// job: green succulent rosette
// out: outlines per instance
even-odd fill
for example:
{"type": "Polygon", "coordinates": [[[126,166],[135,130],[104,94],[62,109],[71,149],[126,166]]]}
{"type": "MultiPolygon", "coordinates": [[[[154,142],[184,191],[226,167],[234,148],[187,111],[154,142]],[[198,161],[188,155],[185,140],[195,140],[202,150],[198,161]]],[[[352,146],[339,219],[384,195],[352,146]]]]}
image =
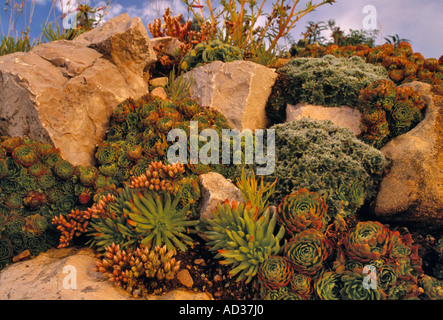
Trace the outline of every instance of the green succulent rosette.
{"type": "Polygon", "coordinates": [[[9,171],[8,170],[8,166],[6,160],[2,159],[0,159],[0,180],[7,176],[8,176],[9,171]]]}
{"type": "Polygon", "coordinates": [[[375,221],[366,221],[364,222],[358,222],[356,227],[348,231],[343,241],[343,248],[346,254],[349,258],[363,263],[368,262],[371,260],[378,260],[389,253],[390,247],[390,231],[380,223],[375,221]]]}
{"type": "Polygon", "coordinates": [[[135,230],[140,233],[142,240],[140,241],[141,245],[146,245],[161,246],[166,245],[167,249],[177,252],[177,248],[184,252],[188,249],[186,245],[190,245],[194,242],[186,233],[195,231],[194,228],[199,222],[198,220],[188,220],[186,214],[190,207],[186,206],[180,210],[177,210],[177,206],[180,199],[179,193],[172,198],[170,194],[166,192],[159,194],[154,192],[146,191],[143,193],[129,190],[126,186],[123,191],[129,194],[131,201],[125,201],[125,205],[122,213],[129,217],[128,222],[131,226],[135,227],[135,230]]]}
{"type": "Polygon", "coordinates": [[[79,166],[75,169],[77,169],[79,179],[82,184],[87,187],[93,185],[98,176],[98,171],[96,167],[90,166],[79,166]]]}
{"type": "Polygon", "coordinates": [[[364,287],[364,279],[366,275],[359,272],[355,273],[350,271],[346,271],[344,275],[340,278],[343,283],[343,287],[340,292],[341,292],[341,298],[344,300],[386,300],[386,293],[378,285],[373,288],[368,288],[370,289],[364,287]]]}
{"type": "Polygon", "coordinates": [[[42,163],[39,161],[38,161],[32,165],[27,169],[29,174],[35,177],[39,177],[41,175],[49,172],[48,168],[42,163]]]}
{"type": "Polygon", "coordinates": [[[74,173],[74,168],[72,164],[68,161],[64,160],[58,160],[60,161],[56,162],[53,168],[54,173],[59,177],[63,179],[68,179],[72,177],[74,173]]]}
{"type": "Polygon", "coordinates": [[[26,238],[25,234],[21,231],[18,231],[8,235],[8,239],[9,239],[13,247],[14,254],[18,254],[25,250],[26,250],[26,238]]]}
{"type": "Polygon", "coordinates": [[[63,160],[61,156],[58,152],[55,152],[48,154],[45,158],[44,164],[49,168],[52,169],[58,161],[63,160]]]}
{"type": "Polygon", "coordinates": [[[44,234],[39,235],[35,235],[32,233],[26,233],[26,241],[27,247],[32,255],[36,256],[42,252],[46,251],[48,248],[48,246],[46,242],[46,238],[44,234]]]}
{"type": "Polygon", "coordinates": [[[365,107],[369,105],[388,111],[391,109],[394,104],[396,99],[395,84],[390,80],[377,80],[365,88],[360,91],[358,100],[360,107],[365,107]]]}
{"type": "Polygon", "coordinates": [[[326,215],[328,206],[324,200],[315,192],[309,192],[307,189],[303,188],[283,198],[280,204],[277,208],[277,218],[280,224],[284,226],[287,232],[291,235],[296,234],[308,228],[313,228],[320,231],[324,231],[326,224],[324,216],[326,215]]]}
{"type": "Polygon", "coordinates": [[[5,234],[7,235],[12,234],[16,232],[21,232],[25,224],[25,222],[24,218],[20,215],[11,215],[8,219],[5,226],[5,234]]]}
{"type": "Polygon", "coordinates": [[[18,147],[23,144],[23,142],[22,138],[18,137],[8,137],[1,143],[2,147],[8,151],[6,152],[12,153],[14,149],[18,147]]]}
{"type": "Polygon", "coordinates": [[[110,164],[118,161],[118,157],[119,157],[118,153],[118,149],[115,145],[107,143],[102,143],[99,147],[95,155],[96,158],[99,164],[104,165],[106,164],[110,164]]]}
{"type": "Polygon", "coordinates": [[[311,277],[308,276],[304,274],[296,272],[294,272],[290,282],[291,291],[304,296],[306,297],[310,297],[312,290],[311,281],[311,277]]]}
{"type": "Polygon", "coordinates": [[[38,161],[39,157],[38,151],[31,145],[27,144],[23,144],[13,150],[12,155],[13,159],[19,164],[25,167],[28,167],[38,161]]]}
{"type": "Polygon", "coordinates": [[[314,283],[314,291],[320,300],[341,300],[341,290],[343,287],[343,283],[341,280],[341,275],[331,271],[323,273],[314,283]]]}
{"type": "Polygon", "coordinates": [[[332,253],[332,243],[321,233],[317,230],[313,229],[306,229],[290,239],[288,243],[283,248],[284,256],[286,256],[293,265],[296,271],[308,275],[313,275],[319,271],[332,253]]]}
{"type": "Polygon", "coordinates": [[[0,261],[6,260],[10,259],[13,255],[13,246],[11,242],[8,238],[2,237],[0,239],[0,261]]]}
{"type": "Polygon", "coordinates": [[[5,204],[12,209],[16,209],[20,208],[23,204],[23,196],[18,193],[15,192],[8,194],[5,199],[5,204]]]}
{"type": "Polygon", "coordinates": [[[392,264],[385,264],[375,270],[377,270],[377,284],[381,289],[385,291],[389,288],[396,285],[398,277],[397,270],[396,266],[392,264]]]}
{"type": "Polygon", "coordinates": [[[105,164],[100,166],[99,169],[99,173],[106,176],[111,177],[115,177],[117,174],[119,170],[119,168],[116,163],[112,163],[108,164],[105,164]]]}
{"type": "Polygon", "coordinates": [[[280,256],[274,255],[276,256],[271,256],[262,262],[259,266],[257,275],[262,282],[268,289],[273,290],[283,287],[289,284],[292,278],[294,271],[291,264],[287,258],[280,256]]]}
{"type": "Polygon", "coordinates": [[[7,152],[5,148],[3,148],[0,144],[0,160],[2,160],[6,159],[7,155],[7,152]]]}
{"type": "Polygon", "coordinates": [[[44,191],[49,189],[55,185],[56,181],[55,177],[51,174],[43,174],[37,178],[37,183],[39,187],[40,188],[44,191]]]}
{"type": "Polygon", "coordinates": [[[36,235],[42,234],[46,229],[48,227],[48,223],[47,219],[39,214],[35,214],[25,218],[25,228],[26,232],[35,234],[36,235]]]}

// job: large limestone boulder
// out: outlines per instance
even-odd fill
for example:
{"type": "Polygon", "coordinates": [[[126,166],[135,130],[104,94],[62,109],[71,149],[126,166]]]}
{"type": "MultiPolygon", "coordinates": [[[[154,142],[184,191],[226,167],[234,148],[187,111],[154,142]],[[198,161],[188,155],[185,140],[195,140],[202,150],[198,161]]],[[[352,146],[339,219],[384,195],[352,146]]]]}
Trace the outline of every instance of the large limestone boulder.
{"type": "Polygon", "coordinates": [[[302,102],[295,105],[288,104],[286,110],[286,122],[297,120],[304,118],[311,118],[317,120],[329,120],[338,126],[348,128],[357,136],[361,133],[360,125],[361,121],[361,113],[357,109],[348,106],[332,107],[327,107],[308,104],[302,102]]]}
{"type": "Polygon", "coordinates": [[[149,66],[157,59],[152,48],[147,31],[139,18],[130,18],[126,13],[110,20],[103,25],[84,34],[72,41],[63,40],[39,45],[27,53],[16,53],[0,57],[0,134],[23,137],[50,143],[59,148],[63,157],[76,165],[89,165],[93,164],[95,146],[104,138],[110,115],[117,105],[129,97],[136,99],[148,92],[147,78],[149,66]]]}
{"type": "Polygon", "coordinates": [[[231,127],[239,130],[248,129],[254,130],[267,127],[268,121],[265,112],[265,106],[273,85],[277,77],[277,73],[272,69],[266,67],[249,61],[237,61],[226,63],[220,61],[216,61],[209,64],[193,69],[184,76],[189,78],[192,73],[193,82],[191,89],[191,97],[199,102],[201,105],[213,107],[225,115],[231,127]]]}
{"type": "Polygon", "coordinates": [[[443,229],[443,87],[430,85],[418,82],[414,82],[406,85],[411,86],[420,91],[429,102],[424,120],[408,133],[398,136],[381,149],[382,153],[393,163],[389,171],[383,179],[381,183],[374,210],[379,219],[412,226],[416,228],[430,230],[443,229]]]}
{"type": "MultiPolygon", "coordinates": [[[[93,271],[96,264],[95,253],[89,248],[72,248],[52,249],[30,260],[15,263],[0,271],[0,300],[130,300],[135,299],[128,292],[104,278],[101,273],[93,271]]],[[[211,294],[177,289],[161,295],[150,295],[145,299],[152,300],[207,300],[212,299],[211,294]]]]}

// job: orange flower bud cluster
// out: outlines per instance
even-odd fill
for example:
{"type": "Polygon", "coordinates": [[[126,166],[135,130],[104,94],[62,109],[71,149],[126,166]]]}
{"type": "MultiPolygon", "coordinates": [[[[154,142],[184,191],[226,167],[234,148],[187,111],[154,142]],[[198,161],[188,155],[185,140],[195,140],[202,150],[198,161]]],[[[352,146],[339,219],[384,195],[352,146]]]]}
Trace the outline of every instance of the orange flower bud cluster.
{"type": "Polygon", "coordinates": [[[129,188],[138,188],[151,190],[158,191],[166,191],[172,193],[176,192],[177,186],[175,182],[177,178],[180,174],[184,173],[184,166],[178,163],[170,165],[165,165],[160,161],[158,162],[152,162],[149,166],[145,173],[137,177],[131,177],[129,181],[129,188]]]}
{"type": "Polygon", "coordinates": [[[94,203],[95,204],[91,207],[87,209],[88,213],[90,214],[92,218],[96,219],[101,217],[105,217],[107,216],[107,212],[106,212],[108,204],[115,201],[115,197],[113,195],[109,194],[106,196],[102,196],[99,200],[98,202],[94,203]]]}
{"type": "Polygon", "coordinates": [[[122,287],[136,297],[147,294],[147,289],[144,281],[149,278],[155,278],[155,281],[172,280],[180,268],[180,261],[175,260],[173,251],[167,251],[166,246],[161,247],[157,246],[152,251],[149,246],[145,247],[139,247],[134,251],[130,250],[121,250],[120,246],[113,243],[111,246],[107,247],[102,260],[97,261],[95,271],[103,273],[104,277],[122,287]]]}
{"type": "Polygon", "coordinates": [[[55,216],[52,220],[52,224],[58,225],[57,228],[62,233],[60,237],[58,248],[67,247],[70,243],[74,236],[78,236],[87,231],[87,226],[91,218],[91,214],[87,211],[82,211],[77,209],[70,211],[72,212],[65,217],[61,214],[59,216],[55,216]]]}
{"type": "Polygon", "coordinates": [[[109,194],[107,196],[103,196],[100,200],[91,207],[86,210],[71,210],[71,213],[64,217],[61,213],[59,216],[55,216],[52,220],[52,224],[58,225],[57,229],[61,231],[58,248],[68,247],[74,236],[79,236],[82,234],[87,232],[87,228],[89,221],[93,218],[105,217],[107,215],[106,211],[107,205],[111,202],[115,201],[115,197],[109,194]]]}

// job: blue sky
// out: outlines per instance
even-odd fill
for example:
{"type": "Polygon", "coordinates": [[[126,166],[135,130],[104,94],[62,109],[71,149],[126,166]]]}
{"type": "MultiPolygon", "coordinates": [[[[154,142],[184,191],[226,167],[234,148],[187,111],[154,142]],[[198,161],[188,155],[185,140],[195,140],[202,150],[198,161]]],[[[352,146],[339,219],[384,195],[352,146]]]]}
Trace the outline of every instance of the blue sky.
{"type": "MultiPolygon", "coordinates": [[[[441,34],[443,29],[443,0],[337,0],[335,4],[321,6],[315,11],[302,18],[291,33],[293,39],[298,40],[308,21],[326,21],[330,19],[335,19],[337,25],[346,30],[363,28],[363,22],[367,14],[363,13],[363,8],[368,5],[372,5],[376,10],[376,27],[381,30],[381,34],[377,39],[377,44],[384,42],[383,37],[396,34],[410,40],[414,51],[420,51],[426,58],[433,57],[438,59],[443,53],[443,38],[441,34]]],[[[109,11],[108,18],[126,12],[132,17],[138,16],[142,19],[145,25],[163,14],[165,7],[171,7],[174,15],[182,12],[187,19],[188,15],[185,5],[179,0],[111,0],[112,5],[109,11]]],[[[70,1],[73,6],[77,0],[55,0],[56,4],[50,15],[54,0],[24,0],[28,15],[33,2],[35,3],[31,26],[33,34],[40,34],[40,26],[49,18],[49,22],[62,12],[59,4],[63,2],[65,9],[70,1]]],[[[7,33],[8,18],[1,9],[3,32],[7,33]]],[[[85,2],[98,7],[106,2],[102,0],[90,0],[85,2]]],[[[5,0],[1,0],[0,3],[4,8],[5,0]]],[[[274,1],[268,0],[269,5],[274,1]]],[[[299,5],[306,2],[302,0],[299,5]]]]}

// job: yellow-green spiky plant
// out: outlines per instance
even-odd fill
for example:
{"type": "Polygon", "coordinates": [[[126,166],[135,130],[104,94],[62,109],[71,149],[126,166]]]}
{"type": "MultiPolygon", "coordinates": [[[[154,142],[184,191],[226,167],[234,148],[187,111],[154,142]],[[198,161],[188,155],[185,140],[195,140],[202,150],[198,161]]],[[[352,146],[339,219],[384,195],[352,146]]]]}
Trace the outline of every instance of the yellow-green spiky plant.
{"type": "Polygon", "coordinates": [[[246,280],[245,282],[249,283],[257,273],[260,264],[273,255],[277,255],[280,251],[280,243],[286,230],[281,226],[276,235],[273,233],[277,222],[276,215],[266,210],[259,216],[257,207],[251,207],[250,202],[246,205],[233,201],[230,205],[228,199],[223,205],[219,204],[213,212],[213,219],[209,220],[204,220],[205,228],[205,233],[209,240],[206,244],[210,246],[210,251],[217,251],[215,258],[224,258],[219,264],[226,265],[233,265],[229,275],[234,276],[238,274],[237,281],[246,280]]]}
{"type": "Polygon", "coordinates": [[[177,246],[182,252],[187,250],[186,244],[190,245],[194,242],[186,233],[195,231],[193,228],[200,222],[197,220],[188,220],[186,215],[190,205],[185,206],[181,210],[177,210],[177,205],[181,198],[179,191],[172,200],[170,193],[164,192],[160,194],[150,191],[143,192],[131,192],[131,201],[126,201],[123,210],[124,214],[129,217],[128,221],[142,237],[141,245],[166,246],[168,250],[176,251],[177,246]]]}

